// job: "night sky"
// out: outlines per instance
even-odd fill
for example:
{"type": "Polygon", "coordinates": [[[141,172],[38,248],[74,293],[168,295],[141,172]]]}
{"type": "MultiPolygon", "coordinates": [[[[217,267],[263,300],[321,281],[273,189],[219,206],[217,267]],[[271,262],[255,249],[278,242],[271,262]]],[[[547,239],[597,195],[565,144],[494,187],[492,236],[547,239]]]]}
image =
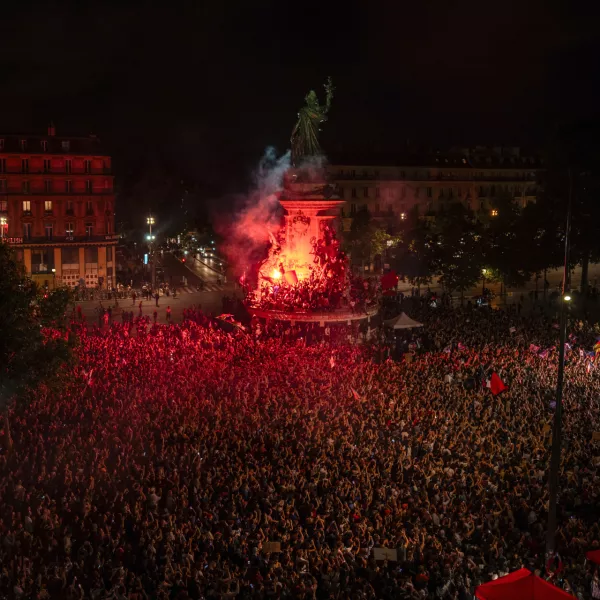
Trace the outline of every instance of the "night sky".
{"type": "Polygon", "coordinates": [[[17,2],[3,9],[1,66],[0,129],[7,131],[44,131],[49,120],[54,120],[59,133],[93,132],[109,143],[122,181],[134,180],[141,169],[161,161],[180,177],[201,183],[207,194],[217,195],[237,187],[256,164],[267,144],[285,151],[297,111],[310,87],[322,93],[322,83],[329,74],[337,87],[330,119],[322,138],[327,151],[395,150],[408,142],[433,145],[466,144],[540,144],[557,124],[589,117],[598,106],[599,10],[572,3],[535,0],[497,0],[426,2],[339,2],[321,3],[256,1],[248,2],[73,3],[45,2],[36,6],[17,2]]]}

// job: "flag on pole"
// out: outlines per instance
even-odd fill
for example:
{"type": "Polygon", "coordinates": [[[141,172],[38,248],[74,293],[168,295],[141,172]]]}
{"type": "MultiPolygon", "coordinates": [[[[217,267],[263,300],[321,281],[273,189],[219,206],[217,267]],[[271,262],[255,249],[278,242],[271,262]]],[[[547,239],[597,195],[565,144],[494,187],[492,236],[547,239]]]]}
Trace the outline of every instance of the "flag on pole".
{"type": "Polygon", "coordinates": [[[529,350],[533,353],[536,354],[539,352],[540,348],[540,347],[533,344],[530,344],[529,350]]]}
{"type": "Polygon", "coordinates": [[[360,401],[363,399],[353,387],[351,389],[353,396],[356,401],[360,401]]]}

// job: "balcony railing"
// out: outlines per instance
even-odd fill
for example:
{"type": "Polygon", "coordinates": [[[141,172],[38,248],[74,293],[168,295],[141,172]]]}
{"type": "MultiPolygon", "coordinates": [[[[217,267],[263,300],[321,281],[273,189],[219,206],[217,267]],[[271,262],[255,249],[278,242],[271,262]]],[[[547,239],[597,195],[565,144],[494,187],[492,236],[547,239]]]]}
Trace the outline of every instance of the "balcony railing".
{"type": "Polygon", "coordinates": [[[15,244],[67,244],[86,243],[117,242],[120,236],[116,234],[106,234],[104,235],[89,235],[63,236],[53,235],[51,239],[50,239],[45,236],[32,236],[28,238],[10,238],[10,243],[15,244]]]}

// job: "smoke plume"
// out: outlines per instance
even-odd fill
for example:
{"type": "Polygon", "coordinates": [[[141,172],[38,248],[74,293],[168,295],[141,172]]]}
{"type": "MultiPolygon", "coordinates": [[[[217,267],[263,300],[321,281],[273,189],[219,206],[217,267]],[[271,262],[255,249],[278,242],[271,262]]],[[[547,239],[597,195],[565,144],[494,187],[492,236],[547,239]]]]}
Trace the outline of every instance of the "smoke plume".
{"type": "Polygon", "coordinates": [[[281,216],[277,193],[282,189],[284,175],[290,167],[290,151],[278,158],[274,148],[268,147],[253,176],[253,188],[248,194],[237,198],[233,212],[228,218],[221,217],[215,220],[215,227],[224,240],[222,248],[229,262],[234,265],[240,275],[264,256],[269,239],[280,228],[281,216]]]}

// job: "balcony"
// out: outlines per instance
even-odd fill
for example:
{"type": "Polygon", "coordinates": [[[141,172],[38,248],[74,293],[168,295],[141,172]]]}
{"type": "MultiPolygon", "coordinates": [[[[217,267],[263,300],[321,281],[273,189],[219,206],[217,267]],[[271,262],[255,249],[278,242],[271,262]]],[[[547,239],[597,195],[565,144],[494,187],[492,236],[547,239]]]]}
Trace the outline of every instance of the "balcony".
{"type": "Polygon", "coordinates": [[[12,244],[29,244],[50,245],[67,244],[104,243],[113,243],[119,241],[119,235],[115,234],[106,234],[104,235],[97,235],[85,236],[87,235],[63,236],[53,235],[51,239],[49,239],[45,236],[32,236],[28,238],[10,238],[12,244]]]}

